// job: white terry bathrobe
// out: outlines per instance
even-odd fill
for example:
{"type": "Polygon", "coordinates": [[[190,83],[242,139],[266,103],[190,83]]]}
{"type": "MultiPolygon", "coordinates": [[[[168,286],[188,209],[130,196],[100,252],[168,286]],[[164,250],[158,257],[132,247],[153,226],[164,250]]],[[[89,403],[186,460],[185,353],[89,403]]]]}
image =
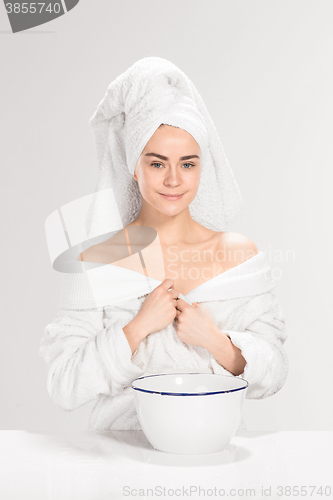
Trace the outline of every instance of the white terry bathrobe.
{"type": "MultiPolygon", "coordinates": [[[[98,430],[120,430],[141,429],[136,412],[131,381],[140,376],[162,373],[184,373],[189,372],[212,373],[232,375],[220,365],[209,351],[204,348],[185,344],[177,337],[175,324],[171,323],[164,329],[147,336],[133,355],[122,328],[136,316],[145,298],[161,281],[146,276],[133,270],[112,265],[106,265],[82,274],[64,274],[60,314],[51,324],[47,325],[40,347],[40,354],[49,365],[47,388],[52,400],[65,410],[73,410],[91,401],[95,401],[88,428],[98,430]]],[[[189,303],[197,302],[209,308],[216,325],[221,331],[228,334],[235,345],[240,348],[246,361],[244,372],[241,376],[249,382],[246,398],[257,399],[273,395],[282,387],[288,373],[288,363],[283,347],[286,336],[285,322],[281,306],[273,292],[275,284],[264,254],[261,250],[257,255],[198,286],[185,296],[178,296],[189,303]]],[[[238,428],[244,428],[243,420],[238,428]]]]}

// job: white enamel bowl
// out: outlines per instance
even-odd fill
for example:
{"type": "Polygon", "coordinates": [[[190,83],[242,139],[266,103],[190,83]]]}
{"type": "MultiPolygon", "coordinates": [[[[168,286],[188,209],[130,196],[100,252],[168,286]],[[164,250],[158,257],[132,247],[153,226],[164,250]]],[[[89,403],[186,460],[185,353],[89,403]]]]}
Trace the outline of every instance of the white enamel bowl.
{"type": "Polygon", "coordinates": [[[180,454],[203,454],[221,451],[227,446],[234,435],[240,422],[243,403],[248,385],[247,381],[239,377],[216,374],[188,373],[174,373],[145,376],[135,379],[132,383],[137,414],[141,427],[149,442],[155,449],[165,452],[180,454]]]}

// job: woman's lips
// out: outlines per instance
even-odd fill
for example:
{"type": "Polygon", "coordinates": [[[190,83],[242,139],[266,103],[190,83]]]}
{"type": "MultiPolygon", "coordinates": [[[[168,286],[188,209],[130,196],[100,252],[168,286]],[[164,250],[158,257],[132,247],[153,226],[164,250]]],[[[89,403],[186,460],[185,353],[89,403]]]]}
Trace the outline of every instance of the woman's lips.
{"type": "Polygon", "coordinates": [[[172,201],[178,200],[182,197],[184,193],[180,195],[176,196],[165,195],[161,193],[158,194],[162,195],[165,199],[172,201]]]}

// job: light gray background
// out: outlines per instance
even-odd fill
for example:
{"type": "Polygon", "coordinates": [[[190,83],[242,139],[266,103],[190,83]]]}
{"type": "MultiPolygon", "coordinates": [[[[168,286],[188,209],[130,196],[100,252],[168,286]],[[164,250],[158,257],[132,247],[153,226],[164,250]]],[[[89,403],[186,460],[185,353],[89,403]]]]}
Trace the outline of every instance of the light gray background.
{"type": "Polygon", "coordinates": [[[49,23],[22,33],[12,34],[4,7],[0,6],[1,91],[0,98],[1,142],[1,263],[2,267],[1,330],[1,397],[0,428],[45,431],[60,429],[85,429],[94,402],[72,412],[65,412],[52,402],[46,390],[47,366],[37,353],[46,325],[54,319],[58,309],[61,275],[52,269],[46,244],[44,223],[49,214],[61,206],[94,190],[98,174],[94,145],[88,122],[111,81],[140,58],[153,55],[164,57],[179,66],[195,84],[213,118],[245,201],[245,209],[228,229],[251,237],[279,275],[276,293],[284,309],[289,337],[285,345],[290,363],[289,377],[281,391],[268,399],[245,402],[244,415],[249,430],[332,430],[333,414],[331,369],[333,324],[330,309],[332,302],[332,128],[333,48],[332,25],[333,3],[329,0],[211,0],[125,1],[119,2],[82,0],[71,12],[49,23]],[[283,262],[275,262],[274,257],[280,250],[283,262]],[[288,250],[296,256],[288,259],[288,250]]]}

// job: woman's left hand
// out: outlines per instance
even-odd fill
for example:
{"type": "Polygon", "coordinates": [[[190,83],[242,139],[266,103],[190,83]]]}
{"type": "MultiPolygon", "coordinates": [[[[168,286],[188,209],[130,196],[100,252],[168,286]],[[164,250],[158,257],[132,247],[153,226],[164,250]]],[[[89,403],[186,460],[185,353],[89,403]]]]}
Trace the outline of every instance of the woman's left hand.
{"type": "Polygon", "coordinates": [[[177,311],[175,320],[177,328],[176,332],[180,340],[185,343],[190,345],[204,347],[209,344],[209,340],[217,328],[209,310],[206,306],[193,302],[192,306],[182,299],[178,298],[176,307],[177,311]]]}

